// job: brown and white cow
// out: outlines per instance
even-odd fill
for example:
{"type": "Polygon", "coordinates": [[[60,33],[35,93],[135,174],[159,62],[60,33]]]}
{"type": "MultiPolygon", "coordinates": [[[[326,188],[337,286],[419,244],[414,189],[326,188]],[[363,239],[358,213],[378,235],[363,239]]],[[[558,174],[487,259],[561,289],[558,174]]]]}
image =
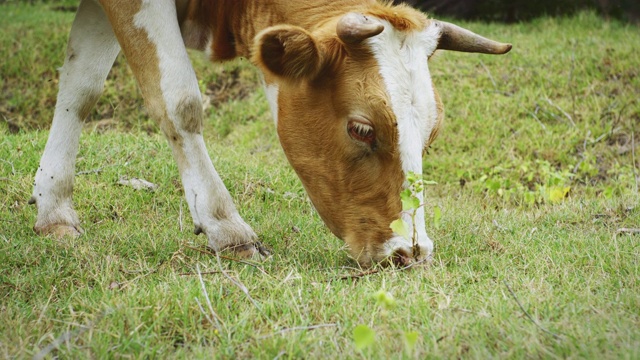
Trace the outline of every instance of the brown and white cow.
{"type": "MultiPolygon", "coordinates": [[[[442,104],[432,84],[427,59],[438,49],[495,54],[507,53],[512,46],[491,41],[451,24],[430,19],[408,6],[394,6],[367,0],[82,0],[71,30],[64,66],[60,70],[60,87],[50,135],[36,175],[32,203],[37,204],[38,214],[34,229],[38,234],[77,235],[83,232],[72,202],[75,162],[82,123],[101,94],[104,81],[119,51],[123,51],[140,87],[148,110],[168,139],[177,162],[196,231],[207,235],[209,246],[216,250],[235,248],[242,256],[260,253],[256,235],[240,216],[208,156],[202,136],[203,112],[197,80],[185,48],[204,50],[212,60],[225,60],[240,56],[250,58],[263,73],[266,90],[282,147],[320,215],[333,233],[348,244],[351,254],[363,265],[391,258],[403,261],[412,258],[412,243],[392,232],[388,225],[402,214],[399,196],[408,172],[422,174],[422,153],[436,135],[443,118],[442,104]]],[[[415,218],[421,259],[430,255],[434,246],[425,231],[424,211],[420,209],[415,218]]]]}

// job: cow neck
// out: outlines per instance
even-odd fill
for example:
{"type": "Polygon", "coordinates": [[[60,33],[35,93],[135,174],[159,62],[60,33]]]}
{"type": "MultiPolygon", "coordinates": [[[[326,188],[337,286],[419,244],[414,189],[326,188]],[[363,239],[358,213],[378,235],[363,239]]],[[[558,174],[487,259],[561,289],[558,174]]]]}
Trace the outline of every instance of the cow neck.
{"type": "Polygon", "coordinates": [[[365,12],[368,6],[376,2],[372,0],[348,0],[342,1],[312,0],[303,1],[281,0],[266,0],[262,1],[248,0],[177,0],[178,17],[184,41],[188,47],[208,52],[211,60],[226,60],[241,56],[250,57],[254,37],[261,31],[270,26],[281,24],[287,24],[299,26],[311,32],[329,22],[335,22],[336,18],[348,12],[365,12]]]}

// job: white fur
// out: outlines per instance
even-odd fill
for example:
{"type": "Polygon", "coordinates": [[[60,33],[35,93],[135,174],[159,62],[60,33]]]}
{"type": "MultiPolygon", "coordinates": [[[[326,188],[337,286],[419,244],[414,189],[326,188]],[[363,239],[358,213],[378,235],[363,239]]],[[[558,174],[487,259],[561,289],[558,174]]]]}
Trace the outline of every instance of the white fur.
{"type": "MultiPolygon", "coordinates": [[[[421,32],[402,32],[395,29],[389,22],[380,20],[385,26],[384,32],[367,40],[377,61],[391,101],[391,107],[396,117],[398,124],[399,139],[398,143],[403,171],[405,175],[410,172],[422,175],[422,151],[436,123],[437,117],[437,110],[435,96],[428,67],[428,58],[436,49],[440,33],[440,29],[433,25],[421,32]]],[[[429,255],[433,248],[433,244],[426,233],[424,207],[420,207],[416,214],[416,227],[419,246],[429,255]]],[[[403,214],[403,219],[412,227],[412,220],[410,214],[403,214]]],[[[397,237],[394,241],[389,241],[391,247],[400,242],[397,237]]],[[[421,192],[418,196],[422,204],[425,200],[421,192]]]]}
{"type": "Polygon", "coordinates": [[[113,63],[120,49],[102,8],[91,0],[83,0],[80,5],[71,31],[64,65],[60,70],[59,90],[52,125],[47,143],[36,174],[32,200],[36,201],[38,209],[36,228],[42,228],[48,225],[66,226],[80,231],[79,221],[72,205],[72,194],[75,172],[75,164],[79,139],[84,119],[101,94],[104,82],[113,63]]]}
{"type": "Polygon", "coordinates": [[[213,58],[213,40],[214,42],[213,36],[209,35],[206,44],[204,51],[204,53],[207,59],[211,61],[213,58]]]}
{"type": "Polygon", "coordinates": [[[271,84],[264,83],[265,94],[266,98],[269,104],[273,120],[277,128],[278,118],[278,104],[279,86],[275,83],[269,83],[271,84]]]}

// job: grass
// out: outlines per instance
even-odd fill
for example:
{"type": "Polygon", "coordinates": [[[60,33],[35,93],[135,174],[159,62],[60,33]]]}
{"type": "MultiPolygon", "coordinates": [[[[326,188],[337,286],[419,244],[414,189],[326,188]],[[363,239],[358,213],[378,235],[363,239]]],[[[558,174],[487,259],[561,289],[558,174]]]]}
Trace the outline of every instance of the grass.
{"type": "Polygon", "coordinates": [[[174,163],[166,142],[141,107],[141,99],[123,58],[114,67],[101,102],[89,118],[81,142],[74,199],[86,233],[78,239],[57,240],[34,235],[35,208],[27,205],[34,172],[45,144],[56,91],[55,68],[60,66],[72,13],[51,10],[53,5],[2,5],[0,48],[4,61],[0,63],[0,188],[0,357],[27,358],[49,349],[49,355],[64,358],[114,357],[123,358],[278,358],[640,358],[640,247],[637,235],[620,230],[639,228],[640,210],[637,183],[640,148],[632,149],[639,140],[640,54],[635,50],[640,38],[637,28],[603,20],[589,13],[561,19],[545,18],[517,25],[464,23],[474,31],[515,44],[511,54],[500,57],[445,53],[434,58],[430,68],[447,110],[447,125],[424,161],[426,177],[439,183],[428,188],[428,231],[437,246],[432,265],[404,271],[389,269],[372,273],[362,272],[321,222],[280,150],[263,93],[254,88],[255,72],[244,62],[210,66],[196,53],[193,58],[203,91],[212,99],[205,131],[211,157],[245,218],[275,255],[257,267],[223,259],[221,266],[235,281],[224,276],[215,258],[201,251],[206,240],[194,235],[174,163]],[[159,185],[155,192],[138,191],[117,185],[120,176],[140,177],[159,185]],[[374,330],[375,343],[358,351],[352,333],[359,324],[374,330]],[[396,307],[386,308],[374,296],[381,290],[395,297],[396,307]],[[415,348],[405,345],[404,333],[418,332],[415,348]],[[437,224],[431,220],[436,205],[443,214],[437,224]],[[234,281],[243,284],[254,303],[234,281]]]}

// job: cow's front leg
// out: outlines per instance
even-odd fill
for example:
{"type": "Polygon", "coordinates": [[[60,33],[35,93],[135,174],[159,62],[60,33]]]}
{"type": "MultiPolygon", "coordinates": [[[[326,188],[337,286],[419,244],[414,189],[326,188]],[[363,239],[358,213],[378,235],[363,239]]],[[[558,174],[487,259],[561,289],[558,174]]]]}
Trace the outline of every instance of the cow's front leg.
{"type": "Polygon", "coordinates": [[[101,94],[104,82],[120,48],[102,8],[92,0],[84,0],[80,4],[70,33],[64,65],[60,70],[59,89],[53,121],[47,143],[36,174],[32,197],[29,202],[37,205],[37,219],[33,230],[42,235],[52,234],[61,237],[66,235],[77,236],[82,232],[79,220],[72,203],[72,195],[75,172],[75,163],[83,121],[101,94]]]}
{"type": "Polygon", "coordinates": [[[114,30],[142,91],[146,106],[152,116],[160,125],[170,144],[180,172],[186,197],[197,234],[206,233],[209,247],[215,250],[233,249],[241,256],[252,256],[258,253],[256,245],[257,236],[238,214],[230,195],[216,171],[206,150],[202,134],[203,120],[202,100],[196,77],[184,45],[177,19],[175,0],[138,1],[101,1],[112,24],[116,24],[114,30]]]}
{"type": "MultiPolygon", "coordinates": [[[[216,251],[230,248],[243,257],[250,257],[258,253],[257,237],[251,228],[245,223],[236,210],[230,195],[216,171],[207,153],[201,133],[190,133],[183,130],[165,129],[165,133],[172,147],[181,175],[185,194],[193,220],[196,234],[204,233],[208,238],[208,246],[216,251]]],[[[201,111],[201,103],[194,98],[192,103],[201,111]]]]}

